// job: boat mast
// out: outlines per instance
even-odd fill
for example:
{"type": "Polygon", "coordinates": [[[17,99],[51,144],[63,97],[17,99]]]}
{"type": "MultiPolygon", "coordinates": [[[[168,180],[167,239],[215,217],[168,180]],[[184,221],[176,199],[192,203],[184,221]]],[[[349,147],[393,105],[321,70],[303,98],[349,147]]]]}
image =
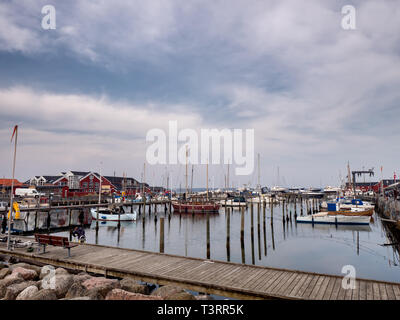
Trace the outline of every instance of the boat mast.
{"type": "Polygon", "coordinates": [[[102,183],[101,168],[101,161],[100,164],[100,168],[99,173],[100,177],[99,178],[100,180],[99,185],[99,189],[98,202],[100,205],[101,201],[101,193],[102,183]]]}
{"type": "Polygon", "coordinates": [[[227,187],[229,191],[229,161],[228,163],[227,178],[227,187]]]}
{"type": "Polygon", "coordinates": [[[260,155],[258,152],[258,183],[257,187],[259,191],[261,189],[260,182],[260,155]]]}
{"type": "Polygon", "coordinates": [[[8,228],[7,245],[7,249],[10,250],[10,235],[11,225],[13,206],[13,196],[14,182],[15,172],[16,156],[17,144],[18,130],[18,126],[17,124],[14,128],[13,134],[11,138],[11,143],[15,133],[14,157],[13,160],[12,181],[11,184],[10,206],[10,216],[8,220],[8,228]]]}
{"type": "Polygon", "coordinates": [[[190,189],[192,195],[193,192],[193,175],[194,167],[192,163],[191,181],[191,188],[190,189]]]}
{"type": "Polygon", "coordinates": [[[145,163],[144,163],[143,178],[143,195],[145,198],[145,163]]]}
{"type": "Polygon", "coordinates": [[[188,149],[186,144],[186,172],[185,179],[186,189],[186,193],[185,198],[187,198],[188,194],[188,149]]]}
{"type": "Polygon", "coordinates": [[[207,203],[208,201],[208,161],[207,159],[206,172],[206,178],[207,180],[206,185],[206,189],[207,195],[206,193],[207,203]]]}

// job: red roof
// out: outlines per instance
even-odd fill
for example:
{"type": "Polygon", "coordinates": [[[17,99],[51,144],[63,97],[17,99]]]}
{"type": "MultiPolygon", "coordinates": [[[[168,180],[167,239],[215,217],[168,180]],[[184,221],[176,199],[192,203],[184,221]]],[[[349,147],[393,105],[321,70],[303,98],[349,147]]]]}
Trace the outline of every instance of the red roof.
{"type": "MultiPolygon", "coordinates": [[[[0,179],[0,185],[3,186],[11,186],[12,184],[12,179],[0,179]]],[[[14,186],[22,186],[22,183],[20,182],[16,179],[14,179],[14,186]]]]}

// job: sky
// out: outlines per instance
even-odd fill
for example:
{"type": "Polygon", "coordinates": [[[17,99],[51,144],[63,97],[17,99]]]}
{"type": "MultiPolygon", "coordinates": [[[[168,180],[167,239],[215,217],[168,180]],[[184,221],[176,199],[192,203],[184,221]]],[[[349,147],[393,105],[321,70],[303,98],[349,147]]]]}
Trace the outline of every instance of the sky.
{"type": "MultiPolygon", "coordinates": [[[[257,185],[259,174],[261,185],[312,186],[338,185],[346,177],[348,161],[352,170],[375,168],[375,177],[367,177],[365,181],[380,180],[383,165],[383,176],[391,178],[396,170],[399,176],[400,64],[400,3],[396,0],[329,1],[267,0],[222,0],[78,1],[5,0],[0,3],[0,149],[0,177],[11,177],[13,149],[10,139],[14,125],[19,124],[16,177],[24,181],[35,175],[54,175],[67,170],[99,171],[105,175],[128,175],[142,181],[144,171],[146,181],[154,185],[165,185],[167,175],[173,187],[185,186],[185,165],[146,165],[147,131],[156,128],[168,131],[168,121],[177,121],[179,130],[189,128],[199,131],[204,128],[227,129],[254,129],[255,162],[253,174],[235,177],[232,164],[229,183],[238,186],[245,184],[257,185]],[[56,29],[42,29],[42,7],[50,3],[56,9],[56,29]],[[356,30],[342,29],[342,8],[351,4],[356,10],[356,30]],[[260,169],[258,173],[257,153],[260,155],[260,169]]],[[[221,164],[209,166],[209,185],[217,187],[224,186],[228,166],[221,164]]],[[[206,165],[193,165],[193,187],[204,186],[206,181],[206,165]]]]}

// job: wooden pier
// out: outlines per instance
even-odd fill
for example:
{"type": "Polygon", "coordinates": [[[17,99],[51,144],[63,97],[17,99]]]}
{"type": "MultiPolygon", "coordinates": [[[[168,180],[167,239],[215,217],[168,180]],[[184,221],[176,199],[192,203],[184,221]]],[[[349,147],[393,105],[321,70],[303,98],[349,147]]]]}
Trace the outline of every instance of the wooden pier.
{"type": "MultiPolygon", "coordinates": [[[[150,283],[162,285],[170,284],[180,286],[190,290],[240,299],[283,299],[340,300],[400,300],[400,284],[362,279],[356,279],[356,289],[344,289],[342,285],[343,277],[330,275],[289,270],[194,258],[158,253],[89,244],[82,244],[70,250],[72,255],[68,259],[66,249],[48,246],[46,253],[28,253],[26,248],[16,248],[12,251],[7,250],[6,244],[0,243],[0,254],[8,255],[34,263],[48,264],[74,270],[78,270],[119,278],[128,277],[150,283]]],[[[33,241],[32,237],[17,237],[24,241],[33,241]]]]}

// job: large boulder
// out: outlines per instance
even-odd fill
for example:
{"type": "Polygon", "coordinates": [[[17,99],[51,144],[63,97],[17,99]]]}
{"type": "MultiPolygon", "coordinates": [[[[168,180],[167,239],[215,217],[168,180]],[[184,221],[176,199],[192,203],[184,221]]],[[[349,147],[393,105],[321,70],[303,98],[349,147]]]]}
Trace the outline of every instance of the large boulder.
{"type": "Polygon", "coordinates": [[[0,280],[0,298],[3,298],[6,293],[7,287],[8,287],[14,284],[19,283],[24,281],[24,279],[19,275],[14,274],[14,275],[11,274],[7,276],[4,279],[0,280]]]}
{"type": "Polygon", "coordinates": [[[68,299],[66,300],[92,300],[91,297],[87,296],[83,296],[85,297],[79,297],[68,299]]]}
{"type": "Polygon", "coordinates": [[[27,288],[35,285],[35,282],[33,281],[29,281],[27,282],[23,282],[14,284],[8,287],[5,294],[4,300],[15,300],[20,293],[27,288]]]}
{"type": "Polygon", "coordinates": [[[73,279],[74,283],[78,283],[82,284],[85,281],[92,278],[93,277],[86,273],[80,273],[78,274],[73,276],[73,279]]]}
{"type": "Polygon", "coordinates": [[[39,275],[41,271],[41,267],[34,265],[33,265],[26,263],[15,263],[17,264],[10,265],[10,270],[12,271],[16,268],[20,267],[26,269],[33,270],[39,275]]]}
{"type": "Polygon", "coordinates": [[[5,278],[5,277],[11,273],[11,270],[8,268],[4,268],[0,270],[0,280],[5,278]]]}
{"type": "Polygon", "coordinates": [[[138,293],[148,295],[149,293],[149,289],[147,285],[141,284],[134,280],[129,278],[125,278],[120,281],[121,289],[134,293],[138,293]]]}
{"type": "Polygon", "coordinates": [[[49,289],[54,290],[57,296],[57,298],[63,298],[66,294],[72,285],[73,283],[73,276],[68,274],[69,275],[62,274],[60,275],[47,276],[41,280],[39,289],[49,289]]]}
{"type": "Polygon", "coordinates": [[[215,299],[211,296],[206,294],[200,294],[196,296],[195,295],[196,300],[213,300],[215,299]]]}
{"type": "Polygon", "coordinates": [[[185,291],[181,292],[179,292],[172,294],[165,298],[167,300],[196,300],[196,298],[191,294],[185,291]]]}
{"type": "Polygon", "coordinates": [[[71,299],[84,296],[86,295],[88,291],[81,283],[77,282],[76,282],[72,284],[65,296],[66,299],[71,299]]]}
{"type": "Polygon", "coordinates": [[[55,274],[58,275],[68,275],[69,273],[66,269],[62,268],[58,268],[55,270],[55,274]]]}
{"type": "Polygon", "coordinates": [[[28,300],[33,296],[39,291],[37,286],[35,285],[33,285],[26,288],[21,292],[20,292],[16,298],[16,300],[28,300]]]}
{"type": "Polygon", "coordinates": [[[102,288],[94,288],[88,289],[80,283],[76,282],[72,284],[72,285],[65,296],[66,299],[72,299],[80,297],[89,297],[91,301],[92,300],[104,300],[105,296],[102,292],[102,288]]]}
{"type": "Polygon", "coordinates": [[[104,277],[93,277],[83,282],[82,285],[88,290],[94,290],[101,294],[105,298],[108,293],[108,292],[114,289],[119,288],[120,288],[120,284],[118,280],[110,279],[108,279],[104,277]]]}
{"type": "Polygon", "coordinates": [[[159,296],[165,298],[163,299],[167,299],[168,297],[173,295],[179,293],[185,292],[182,288],[171,285],[166,285],[158,288],[151,293],[151,295],[159,296]]]}
{"type": "Polygon", "coordinates": [[[144,295],[142,294],[129,292],[121,289],[112,289],[107,295],[105,299],[106,300],[163,300],[162,297],[151,295],[144,295]]]}
{"type": "Polygon", "coordinates": [[[43,290],[39,290],[36,294],[32,295],[29,299],[26,300],[57,300],[57,296],[55,291],[50,289],[41,289],[43,290]]]}
{"type": "Polygon", "coordinates": [[[29,269],[28,269],[21,267],[17,267],[12,270],[12,275],[17,274],[15,275],[19,275],[25,280],[34,280],[38,275],[36,271],[29,269]]]}
{"type": "MultiPolygon", "coordinates": [[[[57,298],[61,298],[65,296],[68,291],[73,283],[73,279],[72,275],[56,275],[55,278],[55,287],[54,289],[57,296],[57,298]]],[[[43,282],[42,285],[43,287],[43,282]]]]}

